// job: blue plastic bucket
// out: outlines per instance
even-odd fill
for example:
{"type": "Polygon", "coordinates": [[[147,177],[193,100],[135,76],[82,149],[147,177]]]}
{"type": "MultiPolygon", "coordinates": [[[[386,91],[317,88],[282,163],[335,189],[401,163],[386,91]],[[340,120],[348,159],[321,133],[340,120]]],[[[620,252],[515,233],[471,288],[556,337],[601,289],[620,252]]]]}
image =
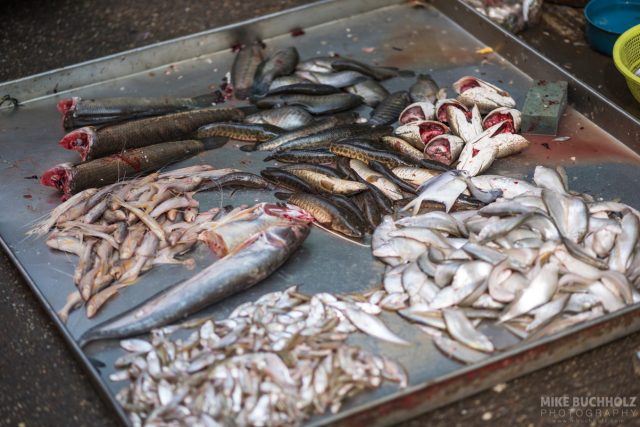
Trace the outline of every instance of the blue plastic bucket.
{"type": "Polygon", "coordinates": [[[618,37],[628,29],[640,24],[640,0],[592,0],[587,5],[584,10],[585,17],[587,22],[586,29],[586,37],[591,46],[598,51],[607,55],[611,56],[614,45],[618,37]]]}

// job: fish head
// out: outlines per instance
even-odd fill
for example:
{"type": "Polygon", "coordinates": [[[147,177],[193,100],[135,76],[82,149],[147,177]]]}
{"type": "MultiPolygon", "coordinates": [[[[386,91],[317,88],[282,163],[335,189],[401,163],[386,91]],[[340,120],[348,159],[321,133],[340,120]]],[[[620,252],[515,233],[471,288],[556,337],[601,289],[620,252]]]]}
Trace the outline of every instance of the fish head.
{"type": "Polygon", "coordinates": [[[263,210],[265,214],[283,219],[287,222],[302,223],[310,223],[314,221],[314,217],[305,210],[291,204],[281,203],[265,203],[263,206],[263,210]]]}
{"type": "Polygon", "coordinates": [[[431,139],[428,144],[425,144],[424,154],[425,158],[449,165],[453,163],[458,157],[465,143],[460,137],[450,134],[442,134],[431,139]]]}
{"type": "Polygon", "coordinates": [[[57,109],[60,113],[65,114],[66,114],[75,110],[77,104],[80,100],[80,98],[78,97],[70,97],[72,98],[67,98],[60,100],[57,104],[57,109]]]}
{"type": "Polygon", "coordinates": [[[63,192],[66,195],[70,193],[70,182],[72,178],[72,163],[63,163],[53,167],[44,172],[40,178],[41,184],[47,186],[55,188],[59,191],[63,192]]]}
{"type": "Polygon", "coordinates": [[[521,112],[517,109],[505,107],[498,107],[487,114],[482,123],[483,129],[487,129],[499,123],[506,122],[507,124],[500,128],[496,133],[515,133],[519,132],[521,124],[521,112]]]}
{"type": "Polygon", "coordinates": [[[457,100],[450,98],[445,99],[441,99],[437,101],[435,107],[435,111],[436,119],[442,122],[447,122],[447,111],[448,107],[454,107],[462,111],[465,115],[467,119],[471,119],[472,115],[471,111],[463,104],[457,100]]]}
{"type": "Polygon", "coordinates": [[[83,161],[87,159],[90,149],[94,142],[96,136],[95,127],[88,126],[88,127],[79,128],[66,134],[59,142],[59,144],[66,149],[77,151],[80,155],[83,161]]]}
{"type": "Polygon", "coordinates": [[[429,120],[433,119],[435,115],[435,106],[430,102],[417,102],[412,104],[411,104],[402,111],[399,117],[399,121],[401,124],[405,124],[418,121],[429,120]]]}
{"type": "Polygon", "coordinates": [[[472,76],[464,76],[457,81],[453,83],[452,88],[460,95],[468,91],[476,88],[480,88],[486,91],[490,91],[505,97],[509,97],[510,96],[508,92],[501,89],[494,85],[476,77],[472,76]]]}

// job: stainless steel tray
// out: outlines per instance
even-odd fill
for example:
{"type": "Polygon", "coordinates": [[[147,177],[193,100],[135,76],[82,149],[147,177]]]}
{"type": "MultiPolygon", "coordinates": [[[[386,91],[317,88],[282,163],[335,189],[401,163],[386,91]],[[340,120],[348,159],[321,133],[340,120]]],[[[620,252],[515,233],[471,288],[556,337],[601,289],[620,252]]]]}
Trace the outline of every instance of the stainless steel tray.
{"type": "MultiPolygon", "coordinates": [[[[234,59],[229,47],[242,37],[261,37],[271,49],[295,44],[303,58],[335,52],[350,57],[429,73],[444,87],[463,75],[476,74],[502,83],[521,106],[532,79],[569,80],[571,106],[563,119],[560,134],[572,138],[560,144],[547,137],[532,137],[534,145],[521,155],[497,161],[491,172],[523,177],[529,175],[536,164],[566,165],[573,189],[609,199],[618,198],[640,209],[640,200],[632,183],[640,181],[640,157],[634,150],[640,149],[640,122],[461,3],[441,0],[425,3],[388,0],[328,0],[272,15],[2,84],[0,91],[17,97],[25,104],[18,111],[0,110],[0,236],[3,245],[104,396],[127,424],[126,416],[113,397],[122,384],[108,381],[114,359],[121,353],[116,341],[99,342],[82,351],[74,341],[89,327],[114,316],[194,272],[178,266],[156,268],[104,308],[91,322],[79,311],[73,314],[65,326],[55,314],[74,287],[70,279],[74,260],[48,250],[42,239],[24,237],[29,224],[59,204],[59,196],[30,178],[56,163],[76,160],[76,155],[58,147],[56,142],[63,134],[54,102],[66,96],[99,97],[118,96],[195,95],[220,82],[234,59]],[[305,35],[293,38],[289,32],[294,27],[304,27],[305,35]],[[475,51],[488,45],[497,53],[483,56],[475,51]],[[362,48],[375,48],[370,54],[362,48]]],[[[393,330],[415,344],[403,349],[359,335],[352,341],[398,360],[408,371],[411,385],[401,392],[392,384],[350,400],[337,415],[324,415],[310,419],[310,424],[390,424],[445,404],[514,377],[548,365],[640,329],[640,314],[634,306],[575,327],[558,335],[527,344],[472,366],[463,366],[441,355],[418,329],[392,315],[384,318],[393,330]]],[[[382,266],[373,260],[368,249],[353,246],[314,229],[309,239],[285,266],[263,283],[206,310],[221,318],[242,302],[297,283],[308,294],[321,291],[344,292],[367,289],[379,282],[382,266]]],[[[240,152],[232,143],[179,164],[209,163],[219,167],[238,167],[255,172],[261,170],[263,154],[240,152]]],[[[260,192],[217,193],[199,194],[202,207],[269,200],[271,196],[260,192]]],[[[204,248],[196,251],[198,270],[213,259],[204,248]]],[[[411,79],[394,79],[384,84],[390,89],[408,88],[411,79]]]]}

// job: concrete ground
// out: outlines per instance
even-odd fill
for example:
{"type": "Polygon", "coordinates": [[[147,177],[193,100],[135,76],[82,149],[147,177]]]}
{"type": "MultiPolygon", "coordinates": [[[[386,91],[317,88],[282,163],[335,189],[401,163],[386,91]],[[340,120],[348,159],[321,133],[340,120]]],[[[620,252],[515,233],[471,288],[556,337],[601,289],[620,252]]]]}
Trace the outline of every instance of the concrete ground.
{"type": "MultiPolygon", "coordinates": [[[[126,0],[103,2],[92,0],[5,0],[0,3],[1,36],[0,41],[0,81],[13,79],[148,44],[247,19],[308,2],[301,0],[272,0],[257,2],[244,2],[228,0],[191,1],[187,0],[130,2],[126,0]]],[[[115,424],[116,420],[101,399],[9,259],[0,251],[0,358],[0,426],[106,426],[115,424]]],[[[640,396],[640,384],[636,372],[635,352],[640,350],[640,333],[625,338],[434,411],[403,424],[407,426],[430,425],[437,426],[558,425],[558,419],[541,413],[540,396],[640,396]]],[[[558,35],[556,21],[544,21],[541,27],[522,36],[528,42],[623,106],[633,105],[623,81],[607,57],[591,52],[576,35],[558,35]]],[[[579,425],[638,425],[640,417],[629,414],[623,417],[603,417],[590,421],[583,418],[579,425]]],[[[567,15],[556,11],[555,16],[567,15]]]]}

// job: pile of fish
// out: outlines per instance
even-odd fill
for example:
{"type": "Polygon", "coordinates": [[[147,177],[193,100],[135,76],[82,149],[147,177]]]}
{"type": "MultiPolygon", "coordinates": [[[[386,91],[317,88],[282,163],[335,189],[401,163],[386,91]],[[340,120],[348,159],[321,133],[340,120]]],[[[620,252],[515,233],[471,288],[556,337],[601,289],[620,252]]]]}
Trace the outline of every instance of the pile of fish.
{"type": "Polygon", "coordinates": [[[218,107],[211,107],[153,117],[131,120],[144,115],[144,112],[164,111],[157,104],[163,105],[171,101],[166,99],[153,99],[118,98],[86,101],[76,98],[58,103],[65,119],[70,112],[98,109],[110,111],[114,116],[102,117],[102,120],[114,120],[109,125],[84,127],[68,133],[58,142],[62,147],[78,152],[82,161],[78,163],[62,163],[51,168],[42,174],[40,181],[43,185],[52,187],[63,193],[65,198],[89,188],[101,187],[159,170],[169,164],[189,158],[210,148],[207,143],[195,138],[197,129],[204,125],[219,121],[242,120],[244,113],[236,108],[218,107]],[[123,116],[117,116],[113,110],[120,112],[123,116]],[[144,110],[148,107],[157,109],[144,110]]]}
{"type": "MultiPolygon", "coordinates": [[[[221,189],[227,187],[269,188],[269,184],[259,176],[231,169],[216,169],[207,165],[199,165],[112,184],[99,189],[92,188],[81,191],[57,207],[44,219],[32,227],[30,234],[48,234],[46,243],[50,248],[79,256],[73,279],[78,290],[69,296],[68,303],[59,313],[64,320],[72,308],[86,301],[86,315],[92,318],[104,303],[118,294],[120,290],[135,283],[140,274],[159,264],[182,264],[193,268],[194,260],[179,258],[194,248],[198,241],[205,241],[217,256],[222,257],[235,253],[241,245],[247,245],[253,235],[284,225],[290,227],[297,219],[307,223],[313,219],[298,208],[281,205],[260,204],[250,208],[233,210],[214,208],[204,212],[199,212],[199,202],[193,198],[196,192],[221,189]]],[[[288,255],[297,245],[297,240],[290,248],[280,248],[278,256],[288,255]]],[[[254,274],[256,281],[260,275],[254,274]]]]}
{"type": "MultiPolygon", "coordinates": [[[[401,316],[418,324],[423,331],[431,335],[436,346],[446,354],[460,361],[473,363],[515,344],[512,340],[529,340],[552,334],[574,325],[612,312],[639,301],[640,259],[638,255],[639,212],[623,203],[594,201],[589,195],[569,191],[565,172],[538,166],[533,177],[534,184],[502,176],[486,177],[493,181],[493,188],[501,190],[501,197],[478,210],[459,211],[450,213],[436,211],[397,219],[387,216],[372,236],[373,255],[388,265],[384,278],[384,289],[398,301],[396,308],[401,316]],[[506,332],[512,337],[509,345],[497,337],[506,332]]],[[[465,191],[468,181],[455,177],[433,194],[465,191]]],[[[426,187],[437,187],[442,175],[427,183],[426,187]]]]}
{"type": "Polygon", "coordinates": [[[407,385],[406,375],[401,367],[388,358],[373,355],[345,341],[358,328],[385,328],[381,321],[368,312],[377,306],[367,302],[367,295],[352,295],[336,296],[324,293],[312,296],[301,294],[293,287],[281,292],[268,293],[255,301],[240,305],[227,318],[217,321],[209,317],[153,331],[150,341],[135,339],[122,341],[120,346],[129,352],[114,362],[118,370],[110,376],[112,381],[130,381],[116,396],[135,426],[227,425],[231,419],[236,426],[282,426],[298,425],[314,414],[323,414],[327,409],[336,414],[346,399],[366,390],[377,388],[386,380],[397,382],[401,388],[407,385]],[[184,338],[173,337],[174,332],[184,338]]]}

